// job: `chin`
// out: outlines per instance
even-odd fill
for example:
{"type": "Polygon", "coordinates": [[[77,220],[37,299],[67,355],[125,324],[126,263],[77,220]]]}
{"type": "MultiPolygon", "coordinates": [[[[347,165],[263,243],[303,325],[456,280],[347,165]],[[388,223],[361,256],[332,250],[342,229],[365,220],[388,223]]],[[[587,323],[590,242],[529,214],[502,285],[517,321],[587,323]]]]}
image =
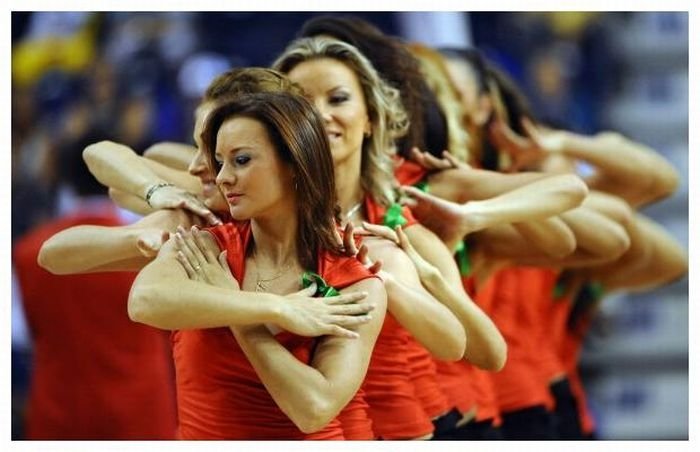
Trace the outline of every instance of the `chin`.
{"type": "Polygon", "coordinates": [[[233,220],[238,221],[243,221],[250,220],[252,217],[251,213],[246,209],[239,206],[229,206],[229,212],[233,220]]]}

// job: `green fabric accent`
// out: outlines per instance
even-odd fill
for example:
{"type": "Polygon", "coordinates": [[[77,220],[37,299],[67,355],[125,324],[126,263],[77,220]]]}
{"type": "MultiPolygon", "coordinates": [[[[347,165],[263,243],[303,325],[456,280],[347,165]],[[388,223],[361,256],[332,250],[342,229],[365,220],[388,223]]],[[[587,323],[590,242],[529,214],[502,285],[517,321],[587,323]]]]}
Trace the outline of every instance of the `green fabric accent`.
{"type": "Polygon", "coordinates": [[[461,276],[465,277],[470,275],[471,271],[471,266],[468,247],[464,241],[460,241],[455,250],[455,257],[458,264],[461,276]]]}
{"type": "Polygon", "coordinates": [[[593,297],[597,300],[602,298],[605,292],[602,284],[597,282],[591,282],[590,284],[589,282],[589,287],[592,293],[593,297]]]}
{"type": "Polygon", "coordinates": [[[340,295],[339,291],[333,287],[327,284],[323,278],[319,275],[309,271],[307,271],[302,274],[301,278],[302,282],[302,287],[305,288],[309,287],[314,281],[317,285],[317,290],[315,296],[327,297],[331,297],[335,296],[340,295]]]}
{"type": "Polygon", "coordinates": [[[409,222],[406,219],[402,214],[402,206],[398,203],[393,203],[387,210],[383,220],[384,225],[394,229],[398,226],[403,226],[409,222]]]}
{"type": "Polygon", "coordinates": [[[426,179],[421,181],[413,185],[413,186],[418,189],[425,193],[429,193],[429,185],[426,179]]]}

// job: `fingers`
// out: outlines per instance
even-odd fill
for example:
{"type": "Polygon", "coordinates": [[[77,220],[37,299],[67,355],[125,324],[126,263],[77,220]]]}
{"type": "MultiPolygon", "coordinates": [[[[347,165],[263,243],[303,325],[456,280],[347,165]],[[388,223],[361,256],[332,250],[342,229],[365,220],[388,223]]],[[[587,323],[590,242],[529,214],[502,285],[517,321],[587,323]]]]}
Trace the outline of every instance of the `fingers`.
{"type": "Polygon", "coordinates": [[[411,244],[409,239],[406,235],[401,226],[397,226],[396,231],[395,229],[399,242],[399,243],[402,249],[407,250],[412,249],[412,244],[411,244]]]}
{"type": "Polygon", "coordinates": [[[344,327],[353,327],[361,325],[367,323],[372,320],[372,315],[335,315],[329,317],[329,323],[339,326],[344,327]]]}
{"type": "Polygon", "coordinates": [[[350,330],[344,328],[337,325],[329,325],[329,326],[326,332],[327,335],[331,335],[341,337],[352,339],[355,339],[359,337],[359,334],[350,330]]]}
{"type": "Polygon", "coordinates": [[[366,303],[355,303],[340,305],[329,305],[330,309],[328,314],[335,316],[354,316],[365,315],[374,310],[375,306],[374,304],[365,302],[366,303]]]}
{"type": "Polygon", "coordinates": [[[200,268],[201,264],[200,260],[196,257],[190,246],[186,243],[182,233],[180,231],[182,227],[178,227],[178,231],[175,235],[175,242],[179,253],[177,254],[182,254],[182,257],[185,258],[192,268],[196,270],[200,268]]]}
{"type": "Polygon", "coordinates": [[[185,270],[187,274],[188,278],[194,280],[199,278],[196,271],[188,258],[184,255],[182,251],[178,251],[177,258],[178,262],[182,265],[185,270]]]}
{"type": "Polygon", "coordinates": [[[371,273],[376,275],[377,274],[381,271],[383,263],[381,260],[376,260],[372,265],[368,267],[368,269],[371,273]]]}
{"type": "Polygon", "coordinates": [[[368,292],[351,292],[332,297],[328,297],[323,299],[324,303],[328,305],[342,305],[350,303],[354,303],[363,299],[368,296],[368,292]]]}
{"type": "Polygon", "coordinates": [[[216,253],[220,251],[217,246],[216,250],[215,250],[205,242],[203,234],[196,226],[192,226],[191,231],[192,235],[194,239],[194,242],[198,249],[202,254],[206,261],[206,262],[211,263],[217,262],[218,258],[216,253]]]}
{"type": "Polygon", "coordinates": [[[357,260],[364,265],[368,265],[370,263],[369,256],[368,258],[369,250],[368,248],[364,243],[360,248],[356,256],[357,260]]]}
{"type": "Polygon", "coordinates": [[[394,231],[390,228],[386,226],[380,225],[376,225],[365,222],[363,222],[364,228],[373,234],[391,241],[398,243],[398,240],[394,231]]]}
{"type": "Polygon", "coordinates": [[[343,238],[341,238],[340,234],[337,229],[337,228],[334,227],[333,229],[333,233],[335,237],[337,245],[343,246],[343,238]]]}
{"type": "MultiPolygon", "coordinates": [[[[191,255],[197,260],[192,262],[195,267],[197,266],[196,264],[202,265],[208,262],[202,251],[197,244],[194,239],[192,233],[188,233],[182,226],[178,226],[177,230],[182,240],[180,241],[190,250],[191,255]]],[[[186,254],[187,258],[190,256],[186,254]]]]}
{"type": "Polygon", "coordinates": [[[308,297],[313,297],[317,290],[317,286],[316,282],[312,282],[307,288],[302,289],[294,294],[297,295],[308,297]]]}
{"type": "Polygon", "coordinates": [[[354,256],[358,254],[358,250],[354,240],[354,233],[353,235],[354,227],[352,222],[348,222],[344,230],[343,242],[346,253],[350,256],[354,256]]]}
{"type": "Polygon", "coordinates": [[[471,166],[466,163],[459,160],[448,151],[447,150],[442,153],[444,159],[446,160],[455,168],[462,166],[469,168],[471,166]]]}
{"type": "Polygon", "coordinates": [[[432,169],[438,170],[442,170],[452,168],[452,164],[450,161],[443,159],[439,159],[428,153],[424,153],[423,156],[432,169]]]}
{"type": "Polygon", "coordinates": [[[528,137],[533,138],[537,137],[539,134],[539,132],[531,120],[526,117],[522,117],[521,119],[521,123],[528,137]]]}

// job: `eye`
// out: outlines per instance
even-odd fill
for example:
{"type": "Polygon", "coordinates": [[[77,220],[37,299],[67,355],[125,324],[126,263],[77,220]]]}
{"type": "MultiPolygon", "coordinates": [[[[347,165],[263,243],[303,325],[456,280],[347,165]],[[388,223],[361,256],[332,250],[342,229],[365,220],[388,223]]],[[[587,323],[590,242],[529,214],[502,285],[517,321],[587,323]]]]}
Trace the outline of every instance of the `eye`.
{"type": "Polygon", "coordinates": [[[250,161],[250,157],[249,156],[244,154],[242,155],[238,154],[234,159],[234,161],[236,164],[241,166],[246,164],[250,161]]]}
{"type": "Polygon", "coordinates": [[[340,94],[334,94],[330,96],[329,101],[330,104],[334,105],[342,103],[348,100],[349,99],[349,95],[342,93],[338,93],[340,94]]]}

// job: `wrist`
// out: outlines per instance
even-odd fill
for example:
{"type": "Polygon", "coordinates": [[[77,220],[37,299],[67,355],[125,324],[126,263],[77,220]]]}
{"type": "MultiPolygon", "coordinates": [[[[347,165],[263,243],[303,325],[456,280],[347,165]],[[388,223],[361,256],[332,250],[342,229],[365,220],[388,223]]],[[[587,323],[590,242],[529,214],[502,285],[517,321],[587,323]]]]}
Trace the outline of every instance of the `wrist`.
{"type": "Polygon", "coordinates": [[[460,206],[460,230],[462,234],[462,237],[485,228],[483,221],[482,209],[481,208],[482,203],[479,201],[468,201],[460,206]]]}
{"type": "Polygon", "coordinates": [[[150,207],[151,205],[151,200],[154,194],[158,191],[165,187],[174,186],[173,184],[163,181],[159,181],[161,182],[152,183],[146,186],[144,193],[143,198],[150,207]]]}

